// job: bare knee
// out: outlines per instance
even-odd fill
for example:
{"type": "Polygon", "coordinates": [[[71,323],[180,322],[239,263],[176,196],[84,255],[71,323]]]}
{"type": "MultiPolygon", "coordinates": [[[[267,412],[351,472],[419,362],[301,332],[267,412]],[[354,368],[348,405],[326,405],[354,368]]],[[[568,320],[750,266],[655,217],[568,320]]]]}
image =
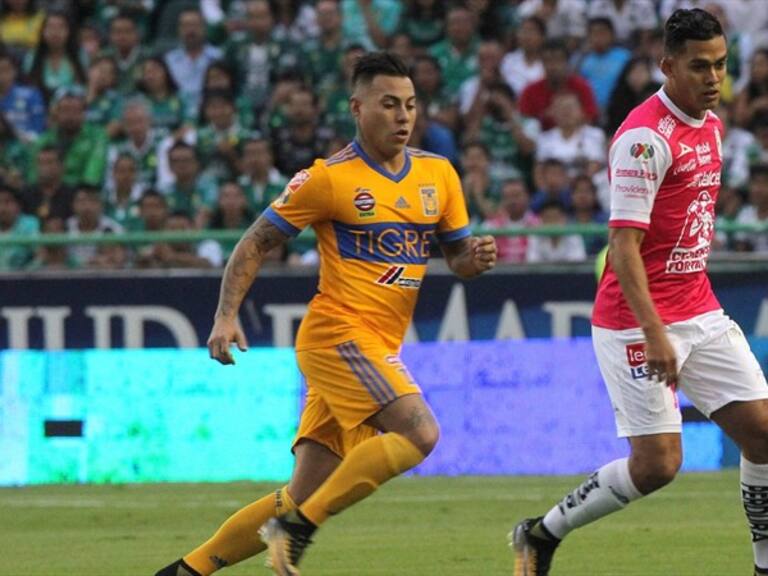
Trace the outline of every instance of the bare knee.
{"type": "Polygon", "coordinates": [[[423,453],[426,458],[434,449],[439,439],[440,434],[440,430],[436,421],[433,418],[431,423],[423,425],[418,428],[402,432],[403,435],[423,453]]]}
{"type": "Polygon", "coordinates": [[[630,458],[630,473],[636,488],[643,494],[648,494],[657,490],[667,485],[673,481],[680,468],[682,461],[682,457],[680,453],[668,453],[653,457],[649,457],[643,454],[637,455],[633,454],[630,458]]]}
{"type": "Polygon", "coordinates": [[[420,394],[411,394],[399,398],[386,407],[366,422],[382,431],[396,433],[406,438],[426,456],[432,452],[438,441],[440,433],[438,423],[431,410],[420,394]]]}

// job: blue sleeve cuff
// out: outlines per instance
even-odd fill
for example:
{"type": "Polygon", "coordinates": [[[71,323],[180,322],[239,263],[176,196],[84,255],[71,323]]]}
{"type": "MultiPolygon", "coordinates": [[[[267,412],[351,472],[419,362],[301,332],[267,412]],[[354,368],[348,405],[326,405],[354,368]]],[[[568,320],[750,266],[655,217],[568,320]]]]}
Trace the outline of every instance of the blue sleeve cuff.
{"type": "Polygon", "coordinates": [[[297,236],[302,230],[293,225],[281,216],[270,207],[268,207],[263,211],[262,215],[274,225],[282,232],[290,236],[297,236]]]}
{"type": "Polygon", "coordinates": [[[471,234],[469,227],[463,227],[452,231],[444,232],[438,232],[437,236],[440,242],[453,242],[470,236],[471,234]]]}

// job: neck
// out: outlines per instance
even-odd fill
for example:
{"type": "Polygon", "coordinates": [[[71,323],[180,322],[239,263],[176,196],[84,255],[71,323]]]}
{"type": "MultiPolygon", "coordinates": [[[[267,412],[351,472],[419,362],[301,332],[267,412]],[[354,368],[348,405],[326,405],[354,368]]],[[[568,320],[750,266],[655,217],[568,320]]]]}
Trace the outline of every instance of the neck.
{"type": "Polygon", "coordinates": [[[251,181],[259,183],[266,182],[268,178],[268,170],[257,168],[253,168],[250,172],[251,181]]]}
{"type": "Polygon", "coordinates": [[[191,57],[195,58],[201,54],[203,50],[203,44],[199,45],[189,45],[185,47],[186,53],[191,57]]]}
{"type": "Polygon", "coordinates": [[[330,31],[323,31],[321,34],[321,43],[325,46],[334,46],[338,44],[342,37],[340,30],[332,30],[330,31]]]}
{"type": "Polygon", "coordinates": [[[699,110],[691,108],[687,103],[684,103],[682,98],[680,98],[675,89],[670,83],[665,83],[663,88],[664,92],[671,102],[676,106],[684,113],[694,119],[701,120],[705,118],[707,110],[699,110]]]}
{"type": "Polygon", "coordinates": [[[225,228],[230,228],[232,229],[239,228],[242,219],[239,213],[222,213],[222,221],[225,228]]]}
{"type": "Polygon", "coordinates": [[[360,146],[367,155],[376,163],[391,173],[396,174],[405,166],[405,151],[402,150],[392,157],[388,157],[379,151],[365,139],[359,132],[357,139],[360,146]]]}
{"type": "Polygon", "coordinates": [[[98,220],[80,220],[78,223],[78,227],[81,232],[87,232],[92,231],[96,229],[98,224],[98,220]]]}

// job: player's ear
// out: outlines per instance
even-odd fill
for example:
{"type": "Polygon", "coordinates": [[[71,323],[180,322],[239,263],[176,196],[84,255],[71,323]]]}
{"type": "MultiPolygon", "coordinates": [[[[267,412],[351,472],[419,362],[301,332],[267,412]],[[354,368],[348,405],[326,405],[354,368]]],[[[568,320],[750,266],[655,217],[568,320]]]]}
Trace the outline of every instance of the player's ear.
{"type": "Polygon", "coordinates": [[[350,111],[354,118],[359,118],[361,102],[359,98],[352,94],[349,101],[350,105],[350,111]]]}
{"type": "Polygon", "coordinates": [[[663,73],[666,77],[670,77],[673,67],[674,57],[666,53],[662,58],[660,62],[660,68],[663,73]]]}

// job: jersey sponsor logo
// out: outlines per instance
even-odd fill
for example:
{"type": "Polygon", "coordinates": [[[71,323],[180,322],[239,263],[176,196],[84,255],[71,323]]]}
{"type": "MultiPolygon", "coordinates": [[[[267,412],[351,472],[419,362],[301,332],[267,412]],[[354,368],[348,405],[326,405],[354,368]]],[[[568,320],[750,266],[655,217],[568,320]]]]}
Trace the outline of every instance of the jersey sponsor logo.
{"type": "Polygon", "coordinates": [[[614,175],[615,178],[633,178],[654,181],[658,179],[658,173],[643,169],[634,169],[616,168],[614,175]]]}
{"type": "Polygon", "coordinates": [[[340,255],[344,259],[395,264],[427,264],[430,252],[430,242],[435,236],[436,224],[419,224],[404,222],[378,222],[366,224],[350,224],[334,221],[333,226],[340,255]]]}
{"type": "Polygon", "coordinates": [[[408,267],[404,266],[390,266],[376,281],[377,284],[388,286],[397,286],[409,289],[419,289],[423,281],[419,278],[408,278],[403,275],[408,267]]]}
{"type": "Polygon", "coordinates": [[[630,153],[633,157],[637,159],[641,158],[645,160],[652,158],[655,154],[655,150],[653,145],[646,143],[634,143],[630,149],[630,153]]]}
{"type": "Polygon", "coordinates": [[[358,215],[365,218],[375,216],[375,210],[374,210],[376,202],[369,189],[361,188],[357,188],[355,191],[354,204],[358,211],[358,215]]]}
{"type": "Polygon", "coordinates": [[[682,164],[677,164],[673,171],[673,175],[677,175],[681,173],[685,173],[693,171],[697,166],[697,162],[695,158],[691,158],[691,159],[682,164]]]}
{"type": "Polygon", "coordinates": [[[672,116],[668,114],[659,120],[657,127],[658,131],[667,138],[670,138],[677,124],[676,120],[672,116]]]}
{"type": "Polygon", "coordinates": [[[679,144],[680,150],[677,156],[676,155],[676,159],[678,159],[690,153],[694,152],[693,148],[680,141],[678,144],[679,144]]]}
{"type": "Polygon", "coordinates": [[[645,198],[650,194],[650,190],[642,185],[636,184],[627,185],[619,184],[613,184],[612,187],[614,191],[621,194],[627,198],[645,198]]]}
{"type": "Polygon", "coordinates": [[[282,207],[289,203],[291,195],[299,190],[311,177],[310,173],[305,170],[301,170],[300,172],[296,173],[288,183],[283,191],[276,201],[275,203],[277,207],[282,207]]]}
{"type": "Polygon", "coordinates": [[[710,163],[712,160],[711,148],[708,142],[703,142],[695,146],[695,149],[699,166],[702,166],[710,163]]]}
{"type": "Polygon", "coordinates": [[[421,186],[419,189],[424,216],[437,216],[439,209],[437,191],[435,187],[431,185],[427,186],[421,186]]]}
{"type": "Polygon", "coordinates": [[[628,344],[626,347],[626,354],[632,378],[635,379],[647,378],[649,373],[647,365],[647,361],[644,342],[638,342],[636,343],[628,344]]]}
{"type": "Polygon", "coordinates": [[[686,211],[686,218],[679,237],[666,262],[666,273],[675,274],[683,274],[696,273],[705,270],[709,254],[711,250],[711,242],[714,232],[714,201],[708,191],[704,190],[699,193],[697,198],[690,203],[686,211]]]}
{"type": "Polygon", "coordinates": [[[721,172],[711,170],[709,171],[696,173],[693,177],[693,181],[687,187],[703,187],[720,186],[721,182],[721,172]]]}

